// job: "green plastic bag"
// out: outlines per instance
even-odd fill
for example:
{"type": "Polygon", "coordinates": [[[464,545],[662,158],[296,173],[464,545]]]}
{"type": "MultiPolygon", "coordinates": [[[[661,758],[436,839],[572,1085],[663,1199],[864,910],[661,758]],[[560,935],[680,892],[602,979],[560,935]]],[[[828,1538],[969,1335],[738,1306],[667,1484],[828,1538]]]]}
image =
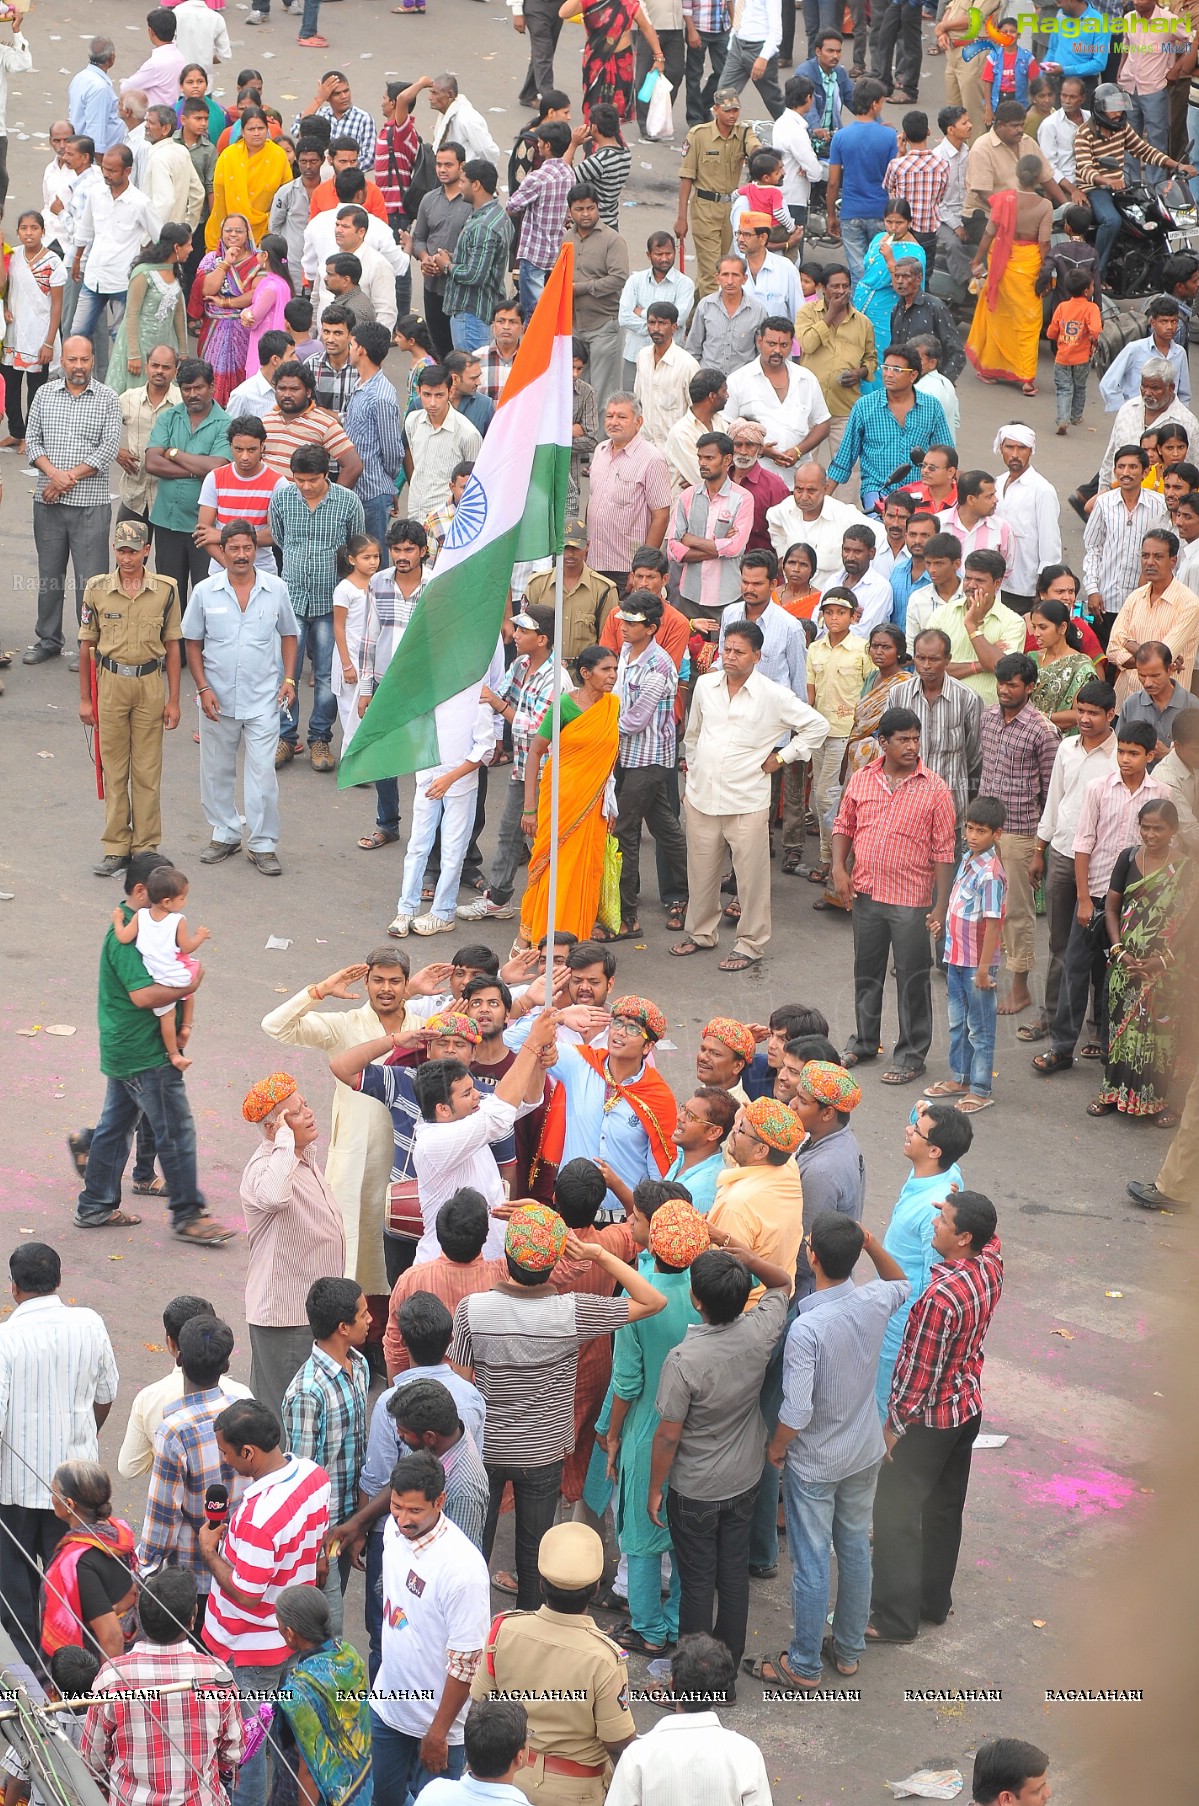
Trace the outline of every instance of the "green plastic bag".
{"type": "Polygon", "coordinates": [[[606,837],[604,848],[598,920],[609,933],[619,933],[621,926],[620,882],[622,867],[622,857],[617,839],[610,832],[606,837]]]}

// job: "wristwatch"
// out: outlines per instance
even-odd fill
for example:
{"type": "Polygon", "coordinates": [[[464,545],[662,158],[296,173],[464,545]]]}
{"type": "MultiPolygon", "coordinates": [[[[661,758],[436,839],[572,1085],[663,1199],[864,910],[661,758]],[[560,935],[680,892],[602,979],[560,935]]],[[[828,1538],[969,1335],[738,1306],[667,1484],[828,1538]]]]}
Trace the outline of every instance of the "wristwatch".
{"type": "Polygon", "coordinates": [[[167,454],[168,458],[173,461],[177,459],[178,455],[178,448],[172,447],[168,449],[167,454]]]}

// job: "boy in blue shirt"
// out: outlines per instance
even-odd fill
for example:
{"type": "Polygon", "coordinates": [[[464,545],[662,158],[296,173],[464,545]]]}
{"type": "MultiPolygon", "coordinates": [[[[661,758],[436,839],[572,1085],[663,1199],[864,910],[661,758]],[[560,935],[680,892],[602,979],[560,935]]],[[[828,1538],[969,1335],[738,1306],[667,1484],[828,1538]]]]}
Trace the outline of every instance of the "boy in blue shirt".
{"type": "MultiPolygon", "coordinates": [[[[968,805],[965,826],[966,852],[954,881],[946,914],[950,1078],[929,1086],[927,1096],[954,1099],[962,1114],[971,1115],[990,1106],[997,1011],[995,991],[1007,882],[997,849],[1005,818],[1004,806],[998,799],[979,796],[968,805]]],[[[929,921],[935,938],[942,925],[929,921]]]]}

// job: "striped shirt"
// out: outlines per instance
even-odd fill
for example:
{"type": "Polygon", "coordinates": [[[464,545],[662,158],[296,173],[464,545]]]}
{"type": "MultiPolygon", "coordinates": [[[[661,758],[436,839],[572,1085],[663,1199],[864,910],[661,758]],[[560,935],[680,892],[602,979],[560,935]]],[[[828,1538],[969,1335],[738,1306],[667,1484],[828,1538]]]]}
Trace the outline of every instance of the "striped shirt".
{"type": "Polygon", "coordinates": [[[391,1115],[393,1130],[393,1150],[390,1184],[399,1184],[413,1179],[412,1154],[414,1130],[420,1114],[417,1106],[411,1066],[393,1053],[382,1062],[369,1065],[352,1080],[352,1088],[383,1103],[391,1115]]]}
{"type": "Polygon", "coordinates": [[[1099,594],[1106,613],[1116,615],[1132,592],[1140,587],[1140,560],[1142,539],[1151,528],[1169,528],[1169,519],[1163,496],[1141,488],[1130,511],[1119,489],[1099,493],[1084,530],[1083,590],[1086,595],[1099,594]]]}
{"type": "Polygon", "coordinates": [[[484,1455],[489,1464],[549,1465],[572,1451],[575,1444],[574,1399],[579,1350],[593,1338],[613,1332],[628,1320],[629,1299],[599,1298],[570,1292],[550,1298],[520,1298],[502,1290],[464,1298],[455,1311],[450,1360],[457,1366],[473,1369],[475,1383],[487,1403],[484,1455]]]}
{"type": "Polygon", "coordinates": [[[878,1363],[887,1324],[910,1295],[910,1282],[905,1278],[893,1281],[875,1280],[857,1287],[851,1278],[802,1298],[783,1347],[783,1399],[778,1421],[798,1433],[787,1448],[787,1465],[800,1483],[833,1484],[882,1461],[885,1449],[875,1396],[878,1363]]]}
{"type": "Polygon", "coordinates": [[[221,1551],[231,1568],[233,1586],[257,1602],[248,1607],[227,1596],[214,1578],[202,1632],[205,1646],[235,1666],[269,1666],[283,1663],[291,1653],[281,1634],[274,1610],[274,1600],[289,1585],[315,1585],[318,1559],[329,1524],[330,1486],[329,1476],[311,1461],[291,1454],[282,1465],[251,1485],[230,1515],[221,1551]]]}
{"type": "Polygon", "coordinates": [[[268,514],[271,535],[283,554],[282,576],[298,618],[322,617],[331,613],[333,592],[337,584],[337,553],[353,535],[363,533],[365,525],[364,505],[353,492],[331,482],[316,508],[311,507],[292,482],[280,483],[271,499],[268,514]]]}
{"type": "Polygon", "coordinates": [[[1139,843],[1138,813],[1143,804],[1154,798],[1168,797],[1169,792],[1152,773],[1146,773],[1136,790],[1129,790],[1117,769],[1088,783],[1084,794],[1072,851],[1089,855],[1088,889],[1092,898],[1103,898],[1108,891],[1113,870],[1121,852],[1139,843]]]}
{"type": "Polygon", "coordinates": [[[155,1435],[153,1459],[141,1538],[138,1547],[138,1566],[145,1570],[168,1564],[192,1570],[200,1594],[208,1594],[213,1579],[199,1551],[197,1532],[205,1524],[204,1505],[208,1486],[224,1484],[231,1499],[241,1484],[236,1473],[221,1460],[213,1429],[214,1420],[232,1402],[219,1385],[210,1389],[189,1392],[166,1414],[155,1435]]]}
{"type": "Polygon", "coordinates": [[[120,1806],[226,1806],[227,1796],[219,1771],[238,1768],[244,1745],[242,1714],[236,1690],[222,1664],[185,1640],[169,1646],[140,1640],[127,1652],[104,1662],[92,1686],[98,1701],[90,1707],[82,1730],[81,1755],[94,1775],[102,1778],[104,1796],[120,1806]]]}
{"type": "Polygon", "coordinates": [[[98,1312],[64,1304],[56,1293],[22,1300],[0,1326],[0,1504],[50,1510],[52,1503],[49,1481],[56,1468],[67,1459],[99,1461],[98,1433],[92,1406],[115,1400],[119,1376],[108,1333],[98,1312]]]}
{"type": "Polygon", "coordinates": [[[1116,680],[1117,703],[1120,707],[1143,689],[1135,663],[1124,666],[1121,654],[1133,659],[1139,646],[1152,640],[1168,645],[1175,661],[1175,677],[1184,688],[1190,684],[1199,642],[1199,596],[1175,576],[1156,600],[1152,597],[1149,585],[1142,585],[1131,592],[1113,626],[1109,641],[1109,658],[1112,664],[1123,666],[1116,680]]]}
{"type": "Polygon", "coordinates": [[[911,1308],[895,1367],[887,1420],[899,1435],[913,1422],[940,1429],[957,1428],[981,1413],[982,1343],[1002,1290],[1003,1270],[1000,1241],[993,1236],[979,1255],[938,1266],[927,1289],[911,1308]]]}
{"type": "Polygon", "coordinates": [[[357,1510],[358,1484],[366,1453],[369,1362],[355,1349],[349,1349],[349,1372],[317,1345],[290,1382],[282,1400],[281,1420],[290,1451],[313,1462],[327,1474],[331,1485],[330,1509],[336,1523],[344,1522],[357,1510]]]}
{"type": "Polygon", "coordinates": [[[417,1291],[428,1292],[442,1301],[452,1315],[463,1298],[489,1289],[508,1277],[506,1262],[502,1260],[484,1260],[481,1255],[466,1263],[451,1261],[442,1253],[436,1259],[411,1267],[397,1279],[389,1301],[387,1326],[384,1335],[383,1346],[389,1379],[411,1367],[410,1355],[399,1327],[398,1314],[403,1303],[417,1291]]]}
{"type": "MultiPolygon", "coordinates": [[[[201,487],[199,506],[215,508],[214,526],[219,530],[235,519],[247,520],[258,531],[268,526],[269,504],[275,489],[283,479],[264,462],[259,471],[246,479],[238,475],[232,462],[206,474],[201,487]]],[[[277,571],[271,546],[259,545],[255,560],[256,567],[273,575],[277,571]]],[[[226,568],[214,557],[210,559],[209,574],[216,575],[226,568]]]]}
{"type": "MultiPolygon", "coordinates": [[[[946,962],[950,965],[976,969],[981,965],[982,943],[987,922],[992,920],[1003,921],[1005,913],[1006,878],[996,850],[992,849],[984,853],[964,856],[954,880],[946,917],[946,962]]],[[[997,943],[991,963],[992,969],[999,963],[999,947],[997,943]]]]}
{"type": "Polygon", "coordinates": [[[676,738],[674,706],[679,676],[672,660],[653,640],[633,659],[626,644],[619,654],[615,693],[620,704],[619,725],[619,762],[623,770],[656,766],[673,768],[676,761],[676,738]]]}
{"type": "Polygon", "coordinates": [[[410,116],[401,122],[394,120],[385,123],[378,132],[374,156],[374,180],[380,190],[387,213],[402,212],[420,142],[415,124],[410,116]]]}
{"type": "MultiPolygon", "coordinates": [[[[47,381],[37,392],[29,406],[26,435],[26,463],[32,467],[42,457],[60,471],[84,464],[92,466],[95,474],[81,479],[53,505],[59,507],[108,507],[110,502],[109,474],[119,449],[121,426],[119,399],[111,389],[92,378],[83,391],[74,395],[63,379],[47,381]]],[[[39,470],[34,500],[43,501],[48,478],[39,470]]]]}
{"type": "Polygon", "coordinates": [[[306,1300],[311,1284],[317,1279],[345,1272],[345,1234],[341,1212],[309,1146],[297,1156],[292,1129],[282,1122],[271,1142],[264,1137],[243,1171],[240,1190],[250,1246],[246,1288],[247,1322],[266,1327],[298,1327],[307,1323],[306,1300]]]}
{"type": "Polygon", "coordinates": [[[363,461],[363,470],[354,492],[364,501],[394,494],[396,478],[403,468],[403,428],[395,389],[382,371],[378,371],[354,390],[346,407],[344,419],[347,433],[363,461]]]}
{"type": "Polygon", "coordinates": [[[575,182],[592,184],[596,191],[599,215],[602,222],[617,232],[621,231],[620,206],[621,196],[631,171],[631,151],[626,145],[599,148],[580,161],[573,178],[575,182]]]}
{"type": "Polygon", "coordinates": [[[1005,560],[1005,583],[1013,567],[1015,551],[1011,526],[996,513],[981,520],[971,529],[961,521],[960,507],[956,506],[939,515],[939,531],[952,534],[962,546],[962,559],[974,552],[984,550],[998,550],[1005,560]]]}
{"type": "Polygon", "coordinates": [[[669,509],[671,501],[670,473],[666,458],[639,432],[625,446],[616,448],[607,440],[599,445],[592,457],[587,517],[589,559],[593,568],[606,572],[629,570],[633,551],[645,543],[652,513],[669,509]]]}
{"type": "Polygon", "coordinates": [[[927,909],[933,897],[936,864],[951,864],[954,854],[956,823],[953,801],[947,785],[921,764],[892,790],[880,759],[849,776],[832,833],[852,840],[854,856],[852,882],[855,893],[870,896],[878,904],[927,909]]]}
{"type": "Polygon", "coordinates": [[[363,694],[373,694],[414,611],[424,586],[423,579],[408,596],[397,586],[394,567],[376,572],[368,586],[368,604],[363,642],[360,651],[360,687],[363,694]],[[380,648],[385,643],[389,649],[386,659],[380,659],[380,648]]]}
{"type": "Polygon", "coordinates": [[[702,608],[722,610],[736,602],[741,590],[739,559],[747,547],[754,523],[754,499],[751,493],[726,477],[714,496],[705,483],[684,488],[675,503],[672,530],[668,545],[669,556],[680,564],[679,591],[684,600],[702,608]],[[712,540],[717,545],[717,557],[683,563],[685,533],[712,540]]]}
{"type": "Polygon", "coordinates": [[[469,311],[485,321],[490,321],[499,302],[506,298],[506,277],[511,261],[514,232],[512,223],[496,200],[491,199],[471,214],[464,225],[454,248],[452,264],[446,282],[443,307],[446,315],[469,311]]]}
{"type": "Polygon", "coordinates": [[[931,700],[925,693],[921,680],[917,675],[894,687],[892,707],[909,709],[917,715],[921,726],[921,757],[924,765],[945,781],[952,793],[958,824],[963,821],[969,797],[978,792],[982,758],[980,735],[982,700],[971,688],[957,679],[946,676],[941,692],[931,700]]]}
{"type": "MultiPolygon", "coordinates": [[[[329,410],[314,405],[297,415],[285,415],[275,406],[262,417],[267,436],[264,456],[268,465],[282,476],[290,478],[290,455],[301,445],[316,442],[323,445],[335,467],[352,445],[337,415],[329,410]]],[[[331,482],[337,473],[333,467],[330,473],[331,482]]]]}
{"type": "Polygon", "coordinates": [[[1034,836],[1048,794],[1060,736],[1054,725],[1028,702],[1013,716],[1007,719],[998,701],[983,710],[980,729],[982,768],[979,782],[980,794],[998,799],[1005,806],[1005,833],[1034,836]]]}

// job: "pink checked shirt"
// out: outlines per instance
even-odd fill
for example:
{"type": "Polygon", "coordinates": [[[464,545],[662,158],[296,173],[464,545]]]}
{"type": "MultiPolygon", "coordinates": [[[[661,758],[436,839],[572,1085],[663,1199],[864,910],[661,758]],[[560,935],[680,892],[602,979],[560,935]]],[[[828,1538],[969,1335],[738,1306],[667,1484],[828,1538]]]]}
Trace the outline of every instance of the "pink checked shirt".
{"type": "Polygon", "coordinates": [[[941,531],[953,534],[963,546],[963,560],[971,553],[986,549],[999,551],[1005,559],[1005,584],[1010,577],[1014,561],[1014,544],[1011,529],[1006,521],[1000,519],[997,513],[980,522],[973,529],[967,529],[960,520],[959,509],[955,508],[942,512],[939,518],[941,531]]]}
{"type": "Polygon", "coordinates": [[[737,561],[747,545],[754,523],[754,499],[751,493],[726,479],[714,497],[703,484],[684,488],[675,505],[668,549],[669,557],[680,565],[680,596],[691,604],[721,610],[740,594],[740,575],[737,561]],[[686,550],[681,537],[688,533],[715,541],[718,555],[700,562],[682,563],[686,550]]]}

